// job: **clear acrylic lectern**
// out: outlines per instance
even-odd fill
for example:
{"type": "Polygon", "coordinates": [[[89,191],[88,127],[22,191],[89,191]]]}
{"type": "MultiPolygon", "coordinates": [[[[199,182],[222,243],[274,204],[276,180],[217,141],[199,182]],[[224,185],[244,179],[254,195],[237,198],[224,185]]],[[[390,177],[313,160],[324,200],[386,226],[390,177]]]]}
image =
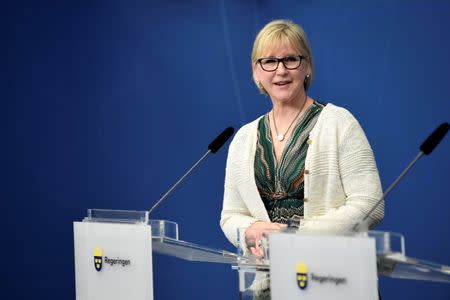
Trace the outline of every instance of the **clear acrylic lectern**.
{"type": "MultiPolygon", "coordinates": [[[[77,300],[104,299],[136,299],[153,300],[152,263],[152,251],[184,260],[227,264],[238,271],[240,299],[253,299],[255,295],[255,284],[270,273],[270,237],[278,233],[271,233],[263,242],[265,249],[265,257],[259,258],[249,255],[246,249],[237,248],[236,253],[211,248],[180,240],[178,236],[178,225],[174,222],[162,220],[150,220],[147,211],[124,211],[89,209],[87,217],[81,222],[74,222],[75,263],[77,300]]],[[[389,277],[450,283],[450,267],[448,266],[406,256],[404,238],[401,234],[379,231],[364,231],[356,233],[359,238],[364,237],[374,241],[378,274],[389,277]]],[[[283,234],[301,235],[324,234],[320,233],[286,230],[283,234]]]]}

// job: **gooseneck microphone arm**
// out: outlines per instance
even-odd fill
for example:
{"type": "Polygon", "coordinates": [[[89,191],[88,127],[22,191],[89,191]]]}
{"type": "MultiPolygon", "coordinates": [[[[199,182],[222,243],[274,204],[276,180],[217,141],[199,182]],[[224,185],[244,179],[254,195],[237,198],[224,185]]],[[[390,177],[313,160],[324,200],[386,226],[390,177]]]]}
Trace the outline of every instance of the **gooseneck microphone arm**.
{"type": "Polygon", "coordinates": [[[151,213],[163,200],[167,198],[167,197],[193,170],[211,153],[211,150],[209,150],[189,169],[167,192],[148,210],[149,214],[151,214],[151,213]]]}
{"type": "Polygon", "coordinates": [[[208,151],[188,170],[169,190],[151,207],[148,211],[149,215],[157,208],[162,201],[166,199],[185,178],[211,153],[216,153],[225,143],[232,135],[234,132],[234,127],[228,127],[208,145],[208,151]]]}
{"type": "Polygon", "coordinates": [[[388,188],[383,194],[382,196],[372,208],[365,216],[362,220],[363,222],[367,220],[367,219],[371,214],[379,205],[385,198],[398,184],[401,180],[408,172],[413,166],[424,154],[421,150],[417,155],[414,160],[409,163],[409,164],[397,178],[388,188]]]}
{"type": "MultiPolygon", "coordinates": [[[[366,214],[362,220],[362,222],[366,221],[371,214],[379,205],[392,190],[397,186],[400,181],[408,172],[413,166],[423,155],[427,155],[431,153],[444,137],[447,133],[449,129],[449,123],[446,122],[441,124],[438,128],[434,130],[432,134],[422,143],[420,147],[420,151],[414,159],[409,164],[397,178],[389,187],[368,213],[366,214]]],[[[358,226],[360,222],[359,222],[354,225],[353,230],[357,230],[358,226]]]]}

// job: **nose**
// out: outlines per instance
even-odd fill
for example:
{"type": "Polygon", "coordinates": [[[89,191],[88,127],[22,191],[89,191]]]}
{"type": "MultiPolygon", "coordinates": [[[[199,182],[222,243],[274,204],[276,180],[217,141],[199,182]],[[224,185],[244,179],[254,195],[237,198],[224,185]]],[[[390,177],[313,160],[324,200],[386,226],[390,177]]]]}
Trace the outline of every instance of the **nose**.
{"type": "Polygon", "coordinates": [[[276,73],[279,74],[283,74],[287,73],[288,69],[285,68],[287,67],[285,67],[283,62],[281,61],[278,62],[278,68],[277,66],[276,73]]]}

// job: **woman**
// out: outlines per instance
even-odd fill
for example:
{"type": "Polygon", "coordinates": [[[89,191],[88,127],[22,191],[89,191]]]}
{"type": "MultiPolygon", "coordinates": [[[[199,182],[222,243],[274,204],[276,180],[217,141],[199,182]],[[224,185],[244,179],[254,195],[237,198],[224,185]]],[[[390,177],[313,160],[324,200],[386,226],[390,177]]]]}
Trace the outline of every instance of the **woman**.
{"type": "MultiPolygon", "coordinates": [[[[243,126],[236,134],[229,148],[225,179],[223,207],[220,224],[227,238],[235,245],[240,241],[242,249],[250,249],[254,255],[262,256],[262,251],[257,241],[270,230],[280,229],[296,220],[304,219],[309,226],[342,229],[348,228],[363,218],[382,195],[378,172],[371,148],[360,125],[350,112],[332,104],[321,104],[306,94],[312,80],[314,71],[311,51],[305,34],[301,27],[289,20],[276,20],[267,24],[259,33],[254,42],[252,53],[253,78],[259,90],[270,97],[272,104],[271,111],[252,122],[243,126]],[[238,228],[244,236],[238,238],[238,228]],[[320,222],[320,220],[330,220],[333,222],[320,222]]],[[[369,226],[373,226],[383,218],[385,204],[381,203],[369,218],[369,226]]]]}

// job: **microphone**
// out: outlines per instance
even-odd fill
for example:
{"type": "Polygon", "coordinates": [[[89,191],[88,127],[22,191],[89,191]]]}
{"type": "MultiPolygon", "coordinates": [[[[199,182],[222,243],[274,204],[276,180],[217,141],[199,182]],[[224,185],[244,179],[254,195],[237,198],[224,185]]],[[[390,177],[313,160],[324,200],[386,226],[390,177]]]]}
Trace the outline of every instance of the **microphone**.
{"type": "Polygon", "coordinates": [[[437,127],[429,137],[421,144],[419,153],[417,155],[414,159],[403,171],[384,193],[382,196],[372,208],[364,217],[361,222],[359,222],[354,225],[353,230],[356,231],[360,223],[365,222],[370,215],[393,189],[397,186],[400,181],[407,173],[418,160],[424,155],[429,155],[436,147],[445,136],[449,130],[450,124],[447,122],[441,124],[438,128],[437,127]]]}
{"type": "Polygon", "coordinates": [[[228,127],[208,145],[208,150],[213,153],[216,153],[234,133],[234,128],[232,127],[228,127]]]}
{"type": "Polygon", "coordinates": [[[210,153],[216,153],[226,142],[234,133],[234,127],[228,127],[213,140],[208,146],[208,150],[189,170],[170,188],[152,207],[148,210],[149,216],[153,210],[165,199],[166,199],[169,194],[194,170],[210,153]]]}
{"type": "Polygon", "coordinates": [[[434,149],[440,142],[442,140],[449,130],[449,123],[446,122],[441,124],[422,144],[420,147],[421,152],[422,152],[426,155],[430,154],[434,149]]]}

